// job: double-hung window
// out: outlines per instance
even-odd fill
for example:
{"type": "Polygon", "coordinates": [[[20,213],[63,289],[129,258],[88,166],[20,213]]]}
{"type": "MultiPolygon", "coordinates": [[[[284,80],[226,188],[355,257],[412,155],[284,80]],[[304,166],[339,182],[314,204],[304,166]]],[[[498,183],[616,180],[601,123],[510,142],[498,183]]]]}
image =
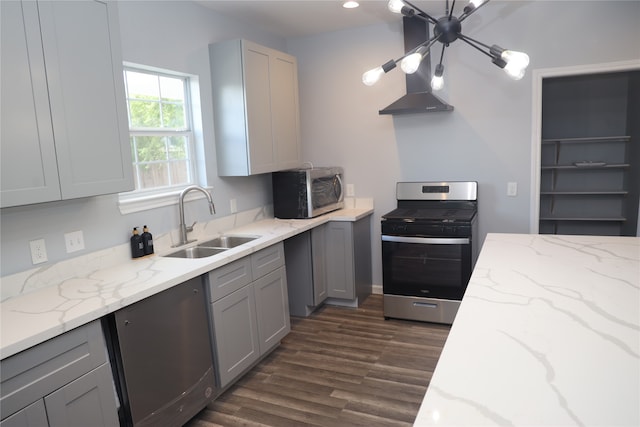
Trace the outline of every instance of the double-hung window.
{"type": "Polygon", "coordinates": [[[145,202],[147,208],[167,204],[169,200],[175,199],[175,194],[187,185],[197,183],[197,168],[192,106],[190,90],[194,85],[190,76],[163,70],[125,65],[124,76],[135,185],[134,192],[120,194],[121,211],[126,211],[125,205],[138,203],[142,200],[156,199],[154,203],[145,202]],[[166,201],[160,201],[164,196],[166,201]]]}
{"type": "Polygon", "coordinates": [[[193,135],[189,96],[189,84],[187,77],[166,74],[138,69],[126,68],[124,72],[135,183],[135,191],[163,190],[187,185],[195,182],[195,169],[193,135]]]}

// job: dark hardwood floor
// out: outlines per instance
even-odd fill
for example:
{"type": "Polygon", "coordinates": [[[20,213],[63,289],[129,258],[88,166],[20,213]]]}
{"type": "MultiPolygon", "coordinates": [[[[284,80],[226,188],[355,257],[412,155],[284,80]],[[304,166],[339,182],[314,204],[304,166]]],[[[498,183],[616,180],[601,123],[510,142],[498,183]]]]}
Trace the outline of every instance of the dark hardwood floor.
{"type": "Polygon", "coordinates": [[[188,423],[188,427],[238,426],[405,426],[412,425],[449,331],[449,326],[397,320],[383,320],[382,295],[371,295],[356,309],[331,306],[322,307],[307,318],[292,318],[292,330],[279,347],[188,423]]]}

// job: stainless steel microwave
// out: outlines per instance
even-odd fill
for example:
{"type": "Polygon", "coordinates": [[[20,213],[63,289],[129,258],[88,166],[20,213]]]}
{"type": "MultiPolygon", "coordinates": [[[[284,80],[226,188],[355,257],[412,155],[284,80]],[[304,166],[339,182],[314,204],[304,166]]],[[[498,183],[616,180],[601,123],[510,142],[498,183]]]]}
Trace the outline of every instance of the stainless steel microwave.
{"type": "Polygon", "coordinates": [[[298,169],[274,172],[272,176],[274,211],[274,217],[284,219],[298,219],[311,218],[344,207],[343,169],[339,167],[321,167],[308,169],[298,169]]]}

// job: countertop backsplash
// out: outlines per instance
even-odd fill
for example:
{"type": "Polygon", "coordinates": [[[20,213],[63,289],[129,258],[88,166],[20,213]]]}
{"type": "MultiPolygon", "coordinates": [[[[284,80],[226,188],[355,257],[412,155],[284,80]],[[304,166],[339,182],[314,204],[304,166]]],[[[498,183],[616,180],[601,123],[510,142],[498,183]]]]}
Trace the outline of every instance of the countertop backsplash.
{"type": "MultiPolygon", "coordinates": [[[[73,277],[86,277],[92,272],[111,267],[131,260],[130,244],[127,240],[121,245],[81,255],[71,259],[45,265],[14,274],[0,277],[0,302],[11,298],[49,286],[55,286],[73,277]]],[[[247,225],[264,219],[273,218],[273,205],[267,205],[257,208],[240,212],[206,222],[196,223],[193,232],[188,236],[199,240],[216,236],[233,229],[247,225]]],[[[172,246],[179,241],[179,231],[177,227],[167,233],[154,233],[154,245],[155,253],[161,255],[170,252],[172,246]]],[[[345,198],[345,209],[358,208],[373,208],[373,200],[369,198],[345,198]]]]}
{"type": "MultiPolygon", "coordinates": [[[[130,244],[127,240],[121,245],[102,250],[84,254],[74,258],[38,267],[0,278],[0,302],[14,297],[49,286],[55,286],[68,279],[79,276],[88,276],[91,272],[112,267],[131,260],[130,244]]],[[[190,233],[190,238],[195,238],[199,240],[204,237],[216,236],[229,230],[249,224],[267,218],[273,218],[273,208],[271,205],[240,212],[220,218],[215,218],[205,223],[195,223],[194,231],[190,233]]],[[[154,233],[154,249],[157,254],[164,254],[170,251],[172,245],[179,241],[179,229],[176,228],[167,233],[154,233]]]]}

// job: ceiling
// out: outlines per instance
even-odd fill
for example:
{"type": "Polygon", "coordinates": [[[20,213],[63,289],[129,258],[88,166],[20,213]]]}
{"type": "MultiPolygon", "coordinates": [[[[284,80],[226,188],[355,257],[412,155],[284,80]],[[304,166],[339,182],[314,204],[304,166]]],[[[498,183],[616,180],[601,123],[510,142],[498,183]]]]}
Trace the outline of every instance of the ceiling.
{"type": "MultiPolygon", "coordinates": [[[[387,0],[360,0],[360,7],[353,9],[346,9],[342,7],[343,0],[303,0],[299,1],[241,0],[230,1],[222,0],[195,0],[199,3],[217,12],[253,26],[257,26],[271,33],[286,38],[293,38],[306,36],[386,22],[399,22],[400,16],[387,11],[387,0]]],[[[413,2],[419,7],[424,7],[434,9],[434,0],[413,2]]],[[[445,2],[437,2],[440,7],[445,2]]]]}

